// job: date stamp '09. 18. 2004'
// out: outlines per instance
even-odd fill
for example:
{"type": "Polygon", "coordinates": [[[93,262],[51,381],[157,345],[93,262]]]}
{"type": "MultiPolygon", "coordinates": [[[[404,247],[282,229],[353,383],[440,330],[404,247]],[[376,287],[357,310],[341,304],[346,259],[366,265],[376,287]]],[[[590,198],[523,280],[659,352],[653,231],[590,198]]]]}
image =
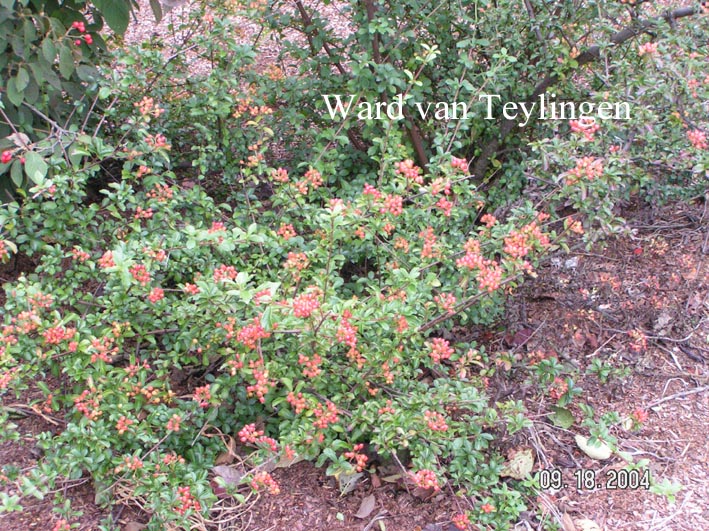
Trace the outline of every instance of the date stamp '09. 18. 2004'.
{"type": "Polygon", "coordinates": [[[560,469],[551,468],[539,470],[539,485],[542,490],[560,490],[574,487],[578,490],[637,490],[641,489],[648,490],[651,486],[649,469],[640,470],[636,469],[609,469],[600,473],[592,469],[578,469],[572,473],[573,478],[571,482],[565,480],[560,469]]]}

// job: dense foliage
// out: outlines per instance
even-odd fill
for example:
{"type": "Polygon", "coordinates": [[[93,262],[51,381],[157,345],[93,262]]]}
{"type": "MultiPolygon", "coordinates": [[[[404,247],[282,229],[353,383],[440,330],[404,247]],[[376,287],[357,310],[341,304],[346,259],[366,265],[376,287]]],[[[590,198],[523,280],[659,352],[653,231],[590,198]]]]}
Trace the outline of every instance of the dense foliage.
{"type": "MultiPolygon", "coordinates": [[[[101,29],[102,16],[118,34],[127,27],[130,4],[119,2],[44,4],[0,1],[4,76],[0,177],[13,194],[0,210],[0,261],[29,257],[37,266],[7,284],[0,344],[0,390],[43,394],[37,409],[62,418],[62,431],[38,436],[45,454],[41,465],[27,474],[5,469],[3,474],[26,494],[43,495],[64,479],[91,475],[100,500],[133,502],[150,513],[152,529],[205,527],[209,511],[224,502],[245,503],[249,490],[279,493],[270,470],[307,458],[326,465],[345,489],[375,458],[399,464],[403,481],[436,491],[449,482],[472,500],[467,518],[497,529],[508,529],[524,509],[535,480],[504,480],[499,441],[530,425],[523,403],[491,400],[486,386],[499,365],[515,363],[536,394],[562,407],[579,395],[572,367],[551,356],[493,361],[483,347],[461,338],[460,327],[490,323],[501,314],[505,296],[534,272],[543,254],[564,246],[569,234],[622,227],[613,207],[641,191],[650,199],[698,193],[709,170],[705,105],[709,94],[707,28],[651,12],[651,3],[563,2],[518,2],[434,4],[410,0],[382,5],[369,1],[342,3],[349,30],[329,28],[325,15],[301,4],[236,3],[224,8],[196,8],[184,23],[186,46],[166,58],[161,42],[119,48],[101,29]],[[580,102],[628,101],[632,109],[630,120],[530,120],[523,128],[495,108],[495,120],[487,120],[485,94],[500,94],[502,102],[532,101],[554,85],[557,96],[580,102]],[[362,101],[452,102],[468,101],[474,118],[457,121],[417,116],[413,106],[404,120],[331,119],[322,94],[356,95],[362,101]],[[274,38],[282,56],[265,67],[259,53],[274,38]],[[264,25],[262,34],[250,41],[237,15],[264,25]],[[240,459],[248,466],[238,478],[213,468],[240,459]],[[90,50],[105,41],[110,69],[90,50]],[[208,68],[196,75],[195,60],[208,68]]],[[[612,445],[612,415],[596,420],[590,411],[589,434],[612,445]]],[[[674,14],[704,16],[696,5],[674,14]]],[[[4,510],[17,509],[18,499],[4,498],[4,510]]]]}

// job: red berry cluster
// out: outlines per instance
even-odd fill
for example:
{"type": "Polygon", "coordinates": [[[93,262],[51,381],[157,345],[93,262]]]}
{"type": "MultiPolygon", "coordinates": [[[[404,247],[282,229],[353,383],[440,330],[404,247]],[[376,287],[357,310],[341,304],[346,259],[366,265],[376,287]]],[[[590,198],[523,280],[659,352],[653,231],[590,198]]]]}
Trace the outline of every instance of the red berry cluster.
{"type": "Polygon", "coordinates": [[[688,139],[694,148],[701,150],[706,150],[709,146],[707,139],[706,133],[700,130],[696,129],[694,130],[689,130],[686,134],[688,139]]]}
{"type": "Polygon", "coordinates": [[[238,273],[234,266],[221,265],[216,268],[213,274],[213,280],[217,283],[226,280],[234,280],[238,273]]]}
{"type": "Polygon", "coordinates": [[[252,375],[255,380],[254,384],[247,386],[247,397],[256,396],[260,403],[265,403],[265,396],[269,391],[271,387],[275,385],[273,381],[269,380],[269,373],[268,369],[259,368],[254,364],[250,362],[250,368],[253,370],[252,375]]]}
{"type": "Polygon", "coordinates": [[[272,170],[271,177],[274,181],[282,183],[288,182],[289,178],[287,170],[283,168],[280,168],[272,170]]]}
{"type": "Polygon", "coordinates": [[[293,272],[293,276],[296,281],[300,280],[301,276],[301,272],[308,267],[309,261],[306,254],[302,252],[298,253],[292,252],[288,252],[287,259],[284,265],[285,269],[292,270],[293,272]]]}
{"type": "Polygon", "coordinates": [[[455,307],[457,300],[455,295],[447,293],[442,293],[439,295],[434,296],[434,302],[443,310],[452,315],[455,313],[455,307]]]}
{"type": "Polygon", "coordinates": [[[265,433],[261,430],[257,430],[255,424],[246,424],[238,433],[239,438],[242,443],[249,443],[253,444],[256,443],[257,439],[265,433]]]}
{"type": "Polygon", "coordinates": [[[603,175],[603,164],[601,159],[590,157],[583,157],[577,161],[576,167],[568,172],[566,179],[566,185],[573,185],[580,181],[584,177],[589,180],[593,180],[603,175]]]}
{"type": "Polygon", "coordinates": [[[255,349],[260,339],[265,339],[270,337],[270,333],[265,331],[265,330],[261,325],[258,317],[253,320],[251,324],[247,325],[238,331],[236,339],[243,344],[249,349],[255,349]]]}
{"type": "Polygon", "coordinates": [[[181,427],[182,418],[177,414],[173,414],[171,418],[167,421],[166,430],[174,432],[179,432],[181,427]]]}
{"type": "Polygon", "coordinates": [[[313,410],[316,419],[313,424],[317,429],[325,429],[329,424],[333,424],[338,421],[338,412],[337,408],[333,402],[328,401],[325,408],[323,408],[322,404],[318,404],[313,410]]]}
{"type": "Polygon", "coordinates": [[[119,435],[121,435],[129,430],[130,426],[135,422],[125,416],[121,416],[116,424],[116,429],[119,435]]]}
{"type": "Polygon", "coordinates": [[[497,223],[497,220],[495,216],[489,213],[485,213],[480,219],[480,220],[487,228],[491,228],[493,226],[497,223]]]}
{"type": "Polygon", "coordinates": [[[59,344],[61,341],[71,339],[74,335],[76,331],[75,329],[71,328],[66,329],[60,325],[56,327],[47,329],[42,334],[45,340],[45,344],[59,344]]]}
{"type": "Polygon", "coordinates": [[[297,234],[292,224],[288,224],[282,223],[278,229],[277,234],[282,237],[286,241],[296,236],[297,234]]]}
{"type": "Polygon", "coordinates": [[[358,342],[357,335],[357,327],[351,324],[349,320],[353,317],[349,310],[345,310],[342,315],[341,321],[336,334],[337,341],[346,345],[352,348],[356,347],[358,342]]]}
{"type": "Polygon", "coordinates": [[[73,42],[77,46],[81,45],[83,41],[88,45],[93,44],[93,37],[89,34],[85,34],[86,30],[84,22],[80,21],[73,22],[71,27],[75,30],[82,34],[82,38],[78,38],[73,42]]]}
{"type": "Polygon", "coordinates": [[[62,519],[58,520],[52,530],[53,531],[70,531],[71,527],[67,520],[62,518],[62,519]]]}
{"type": "Polygon", "coordinates": [[[265,436],[263,430],[257,430],[254,424],[247,424],[237,433],[241,442],[245,444],[259,444],[266,445],[271,450],[275,452],[277,449],[277,443],[274,439],[265,436]]]}
{"type": "Polygon", "coordinates": [[[314,378],[318,376],[322,371],[320,367],[322,360],[321,356],[316,353],[311,356],[307,356],[303,354],[299,354],[299,364],[303,366],[303,375],[308,378],[314,378]]]}
{"type": "Polygon", "coordinates": [[[148,297],[148,300],[153,304],[163,299],[164,297],[164,291],[161,287],[156,287],[151,290],[151,291],[148,297]]]}
{"type": "Polygon", "coordinates": [[[423,178],[421,175],[422,171],[420,167],[415,166],[413,161],[409,159],[402,161],[395,164],[396,172],[404,176],[408,180],[421,184],[423,183],[423,178]]]}
{"type": "Polygon", "coordinates": [[[594,139],[595,133],[600,130],[600,126],[593,117],[587,117],[585,118],[581,118],[578,120],[571,120],[569,123],[572,132],[579,133],[583,134],[586,140],[590,141],[594,139]]]}
{"type": "Polygon", "coordinates": [[[306,172],[304,176],[306,180],[314,190],[315,189],[319,188],[323,183],[322,177],[319,171],[311,168],[306,172]]]}
{"type": "Polygon", "coordinates": [[[376,188],[371,185],[367,183],[365,183],[362,195],[370,195],[375,199],[380,199],[382,195],[376,188]]]}
{"type": "Polygon", "coordinates": [[[468,168],[468,162],[463,158],[452,157],[451,160],[451,167],[458,170],[462,172],[467,172],[468,168]]]}
{"type": "Polygon", "coordinates": [[[209,402],[211,399],[210,385],[205,385],[200,387],[195,388],[194,393],[193,399],[198,403],[200,407],[205,408],[209,406],[209,402]]]}
{"type": "Polygon", "coordinates": [[[112,251],[108,250],[110,251],[106,251],[98,261],[99,266],[104,269],[115,266],[115,261],[114,263],[112,251]]]}
{"type": "Polygon", "coordinates": [[[8,164],[12,159],[12,154],[8,151],[4,151],[0,157],[0,163],[4,164],[8,164]]]}
{"type": "Polygon", "coordinates": [[[142,286],[146,286],[150,281],[150,275],[146,268],[144,264],[136,264],[130,268],[129,271],[135,280],[139,282],[142,286]]]}
{"type": "Polygon", "coordinates": [[[293,312],[296,317],[305,318],[309,317],[312,313],[320,307],[320,298],[322,294],[321,290],[315,286],[310,286],[307,292],[294,299],[292,304],[293,308],[293,312]]]}
{"type": "Polygon", "coordinates": [[[403,198],[400,196],[392,194],[387,194],[384,198],[384,204],[380,211],[382,213],[386,213],[388,212],[395,216],[400,216],[403,212],[403,198]]]}
{"type": "Polygon", "coordinates": [[[81,248],[74,247],[71,252],[74,259],[82,263],[87,261],[90,257],[89,253],[86,252],[80,249],[81,248]]]}
{"type": "Polygon", "coordinates": [[[436,244],[437,238],[432,227],[429,226],[423,231],[418,235],[423,238],[424,238],[424,242],[421,254],[421,259],[430,258],[434,258],[438,254],[434,251],[434,247],[436,244]]]}
{"type": "Polygon", "coordinates": [[[426,469],[422,469],[415,473],[411,476],[414,483],[417,486],[424,489],[433,488],[434,491],[440,491],[440,486],[438,482],[438,479],[433,471],[426,469]]]}
{"type": "Polygon", "coordinates": [[[553,382],[549,389],[549,395],[555,400],[559,400],[568,390],[568,385],[566,381],[559,377],[555,377],[553,382]]]}
{"type": "Polygon", "coordinates": [[[357,472],[361,472],[366,466],[368,460],[368,456],[361,452],[364,446],[362,443],[354,444],[353,450],[344,453],[345,458],[355,462],[355,468],[357,472]]]}
{"type": "Polygon", "coordinates": [[[443,210],[443,212],[446,217],[450,217],[454,203],[450,201],[445,197],[441,197],[436,204],[439,209],[443,210]]]}
{"type": "Polygon", "coordinates": [[[200,291],[199,287],[194,284],[190,283],[186,283],[183,287],[183,291],[188,294],[191,295],[197,295],[200,291]]]}
{"type": "Polygon", "coordinates": [[[100,395],[93,396],[97,389],[93,388],[91,390],[87,389],[82,392],[83,393],[74,399],[74,404],[77,410],[90,420],[95,420],[103,413],[99,408],[100,395]]]}
{"type": "Polygon", "coordinates": [[[289,392],[286,398],[288,403],[293,407],[296,414],[298,414],[305,410],[307,406],[307,402],[301,391],[297,395],[292,392],[289,392]]]}
{"type": "Polygon", "coordinates": [[[188,511],[192,509],[196,511],[201,511],[201,505],[193,496],[190,491],[189,485],[184,487],[179,487],[177,491],[178,497],[180,504],[175,510],[179,515],[184,515],[188,511]]]}
{"type": "Polygon", "coordinates": [[[471,523],[467,513],[458,513],[452,517],[452,522],[454,526],[458,529],[462,531],[466,531],[469,527],[471,523]]]}
{"type": "Polygon", "coordinates": [[[440,338],[434,338],[431,343],[431,350],[430,355],[432,359],[435,363],[440,363],[442,360],[449,359],[454,352],[454,349],[450,347],[449,343],[446,339],[440,338]]]}
{"type": "Polygon", "coordinates": [[[278,495],[280,492],[280,488],[278,484],[272,477],[269,473],[264,471],[260,471],[255,474],[251,482],[251,487],[255,490],[260,490],[264,487],[271,495],[278,495]]]}
{"type": "Polygon", "coordinates": [[[445,432],[449,428],[443,415],[437,412],[429,411],[428,410],[424,412],[424,419],[428,427],[433,431],[445,432]]]}
{"type": "Polygon", "coordinates": [[[450,191],[451,184],[448,178],[439,177],[439,178],[434,179],[430,186],[430,194],[434,196],[439,194],[442,192],[447,196],[451,194],[451,189],[450,191]]]}

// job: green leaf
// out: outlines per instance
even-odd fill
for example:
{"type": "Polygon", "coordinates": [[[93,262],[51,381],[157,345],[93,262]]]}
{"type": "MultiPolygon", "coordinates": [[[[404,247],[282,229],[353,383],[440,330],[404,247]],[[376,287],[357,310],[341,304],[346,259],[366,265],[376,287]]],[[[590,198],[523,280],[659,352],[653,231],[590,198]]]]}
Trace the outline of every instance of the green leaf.
{"type": "Polygon", "coordinates": [[[16,88],[19,92],[23,92],[26,88],[30,81],[29,75],[27,71],[24,67],[20,67],[15,77],[15,82],[16,88]]]}
{"type": "Polygon", "coordinates": [[[29,64],[38,85],[42,85],[45,83],[49,83],[54,88],[58,90],[62,89],[61,81],[54,71],[44,61],[37,61],[39,62],[29,64]]]}
{"type": "Polygon", "coordinates": [[[24,181],[22,166],[21,162],[19,160],[15,160],[12,165],[10,171],[11,180],[17,187],[21,187],[24,181]]]}
{"type": "Polygon", "coordinates": [[[567,429],[573,425],[575,421],[573,414],[568,409],[561,407],[555,406],[551,408],[554,412],[550,417],[553,423],[557,426],[562,428],[567,429]]]}
{"type": "Polygon", "coordinates": [[[161,20],[163,15],[162,10],[161,4],[160,4],[159,0],[150,0],[150,6],[153,12],[156,21],[158,24],[161,20]]]}
{"type": "Polygon", "coordinates": [[[43,183],[48,170],[48,165],[41,156],[34,152],[28,151],[25,155],[25,173],[35,184],[40,185],[43,183]]]}
{"type": "Polygon", "coordinates": [[[22,91],[18,90],[16,86],[16,78],[14,77],[7,80],[7,96],[11,103],[16,106],[20,106],[24,100],[24,96],[22,91]]]}
{"type": "Polygon", "coordinates": [[[61,46],[59,54],[59,70],[61,75],[66,79],[70,78],[74,71],[74,61],[72,53],[70,49],[66,46],[61,46]]]}
{"type": "Polygon", "coordinates": [[[98,76],[98,70],[92,65],[79,65],[76,70],[79,78],[83,81],[87,82],[91,82],[95,80],[98,76]]]}
{"type": "Polygon", "coordinates": [[[34,484],[27,476],[22,476],[21,481],[23,494],[26,496],[30,495],[40,500],[44,500],[44,495],[34,484]]]}
{"type": "Polygon", "coordinates": [[[41,47],[43,56],[46,61],[51,64],[53,63],[57,53],[56,48],[52,39],[48,37],[43,40],[41,47]]]}
{"type": "Polygon", "coordinates": [[[97,7],[112,30],[119,34],[124,34],[128,26],[130,12],[129,3],[124,0],[94,0],[93,4],[97,7]]]}
{"type": "Polygon", "coordinates": [[[104,86],[99,90],[98,97],[100,100],[104,100],[110,96],[112,92],[111,88],[104,86]]]}
{"type": "Polygon", "coordinates": [[[264,311],[261,316],[261,323],[262,327],[266,330],[271,330],[273,326],[273,322],[272,307],[268,306],[264,311]]]}

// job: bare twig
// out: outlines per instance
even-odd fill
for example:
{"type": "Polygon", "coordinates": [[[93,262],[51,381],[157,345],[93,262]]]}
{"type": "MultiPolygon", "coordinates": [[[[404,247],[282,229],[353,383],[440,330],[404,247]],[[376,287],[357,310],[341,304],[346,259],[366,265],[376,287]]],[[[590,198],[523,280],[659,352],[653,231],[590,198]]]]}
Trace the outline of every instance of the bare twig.
{"type": "Polygon", "coordinates": [[[709,390],[709,385],[704,385],[706,386],[699,387],[689,390],[681,392],[676,393],[663,398],[651,402],[646,406],[647,408],[654,407],[665,402],[678,398],[684,397],[690,395],[700,393],[709,390]]]}

